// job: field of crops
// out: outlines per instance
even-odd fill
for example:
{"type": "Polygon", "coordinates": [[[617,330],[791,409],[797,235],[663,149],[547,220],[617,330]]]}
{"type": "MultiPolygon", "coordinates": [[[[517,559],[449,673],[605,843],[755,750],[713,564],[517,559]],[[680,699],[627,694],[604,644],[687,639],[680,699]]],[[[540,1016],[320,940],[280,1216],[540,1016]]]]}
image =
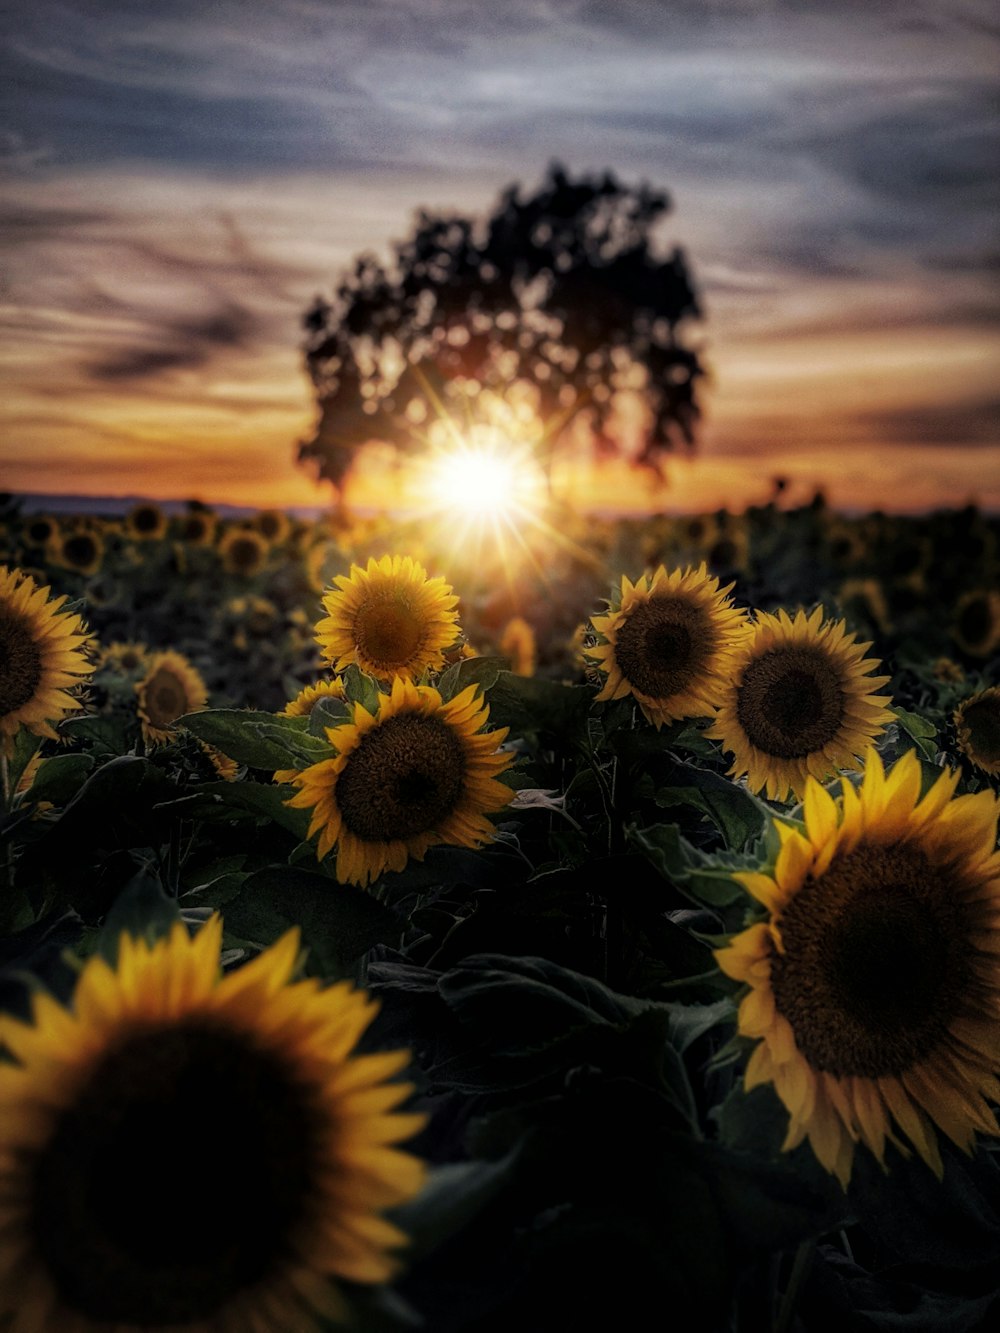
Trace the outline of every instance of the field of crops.
{"type": "Polygon", "coordinates": [[[1000,1100],[1000,523],[972,509],[917,518],[837,516],[822,506],[610,521],[561,512],[522,532],[341,515],[309,523],[273,510],[229,521],[198,505],[170,518],[150,503],[119,519],[27,514],[9,497],[0,511],[0,916],[0,1329],[28,1333],[161,1329],[301,1333],[348,1324],[362,1333],[555,1333],[564,1329],[666,1327],[710,1333],[837,1333],[854,1328],[972,1333],[1000,1319],[1000,1182],[994,1107],[1000,1100]]]}

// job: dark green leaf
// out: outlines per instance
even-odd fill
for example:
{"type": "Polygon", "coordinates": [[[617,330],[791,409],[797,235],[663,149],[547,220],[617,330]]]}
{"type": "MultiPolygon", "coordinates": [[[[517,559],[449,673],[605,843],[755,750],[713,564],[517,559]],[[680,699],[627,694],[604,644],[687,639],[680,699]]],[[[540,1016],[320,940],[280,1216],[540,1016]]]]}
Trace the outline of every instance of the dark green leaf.
{"type": "Polygon", "coordinates": [[[565,739],[586,737],[587,717],[595,694],[589,687],[563,684],[533,677],[522,677],[507,671],[501,671],[489,693],[490,722],[497,726],[508,726],[514,736],[537,734],[558,736],[565,739]]]}
{"type": "Polygon", "coordinates": [[[452,665],[441,675],[437,688],[443,699],[447,701],[456,696],[469,686],[474,684],[479,685],[483,692],[489,692],[508,662],[506,658],[485,656],[466,659],[452,665]]]}
{"type": "Polygon", "coordinates": [[[700,852],[685,841],[676,825],[658,824],[644,829],[628,828],[627,838],[646,855],[663,876],[695,900],[716,907],[725,906],[739,900],[743,895],[742,889],[732,878],[732,871],[739,867],[724,865],[719,857],[712,857],[700,852]]]}
{"type": "Polygon", "coordinates": [[[74,753],[53,756],[43,760],[28,793],[28,799],[35,801],[48,801],[55,805],[64,805],[76,794],[94,766],[94,757],[88,754],[74,753]]]}
{"type": "Polygon", "coordinates": [[[180,916],[177,900],[166,893],[158,875],[149,868],[142,868],[122,889],[105,919],[97,943],[98,952],[114,967],[118,958],[120,938],[123,934],[152,941],[167,933],[180,916]]]}
{"type": "Polygon", "coordinates": [[[330,756],[332,752],[325,739],[309,734],[307,719],[288,718],[249,710],[219,709],[189,714],[179,720],[181,725],[237,762],[252,768],[272,772],[282,769],[302,769],[330,756]]]}
{"type": "Polygon", "coordinates": [[[261,870],[247,878],[237,895],[228,901],[223,915],[227,933],[264,948],[293,926],[301,928],[303,943],[315,957],[325,975],[343,975],[351,964],[376,944],[398,940],[405,923],[386,906],[354,885],[341,884],[327,876],[293,867],[277,866],[261,870]]]}

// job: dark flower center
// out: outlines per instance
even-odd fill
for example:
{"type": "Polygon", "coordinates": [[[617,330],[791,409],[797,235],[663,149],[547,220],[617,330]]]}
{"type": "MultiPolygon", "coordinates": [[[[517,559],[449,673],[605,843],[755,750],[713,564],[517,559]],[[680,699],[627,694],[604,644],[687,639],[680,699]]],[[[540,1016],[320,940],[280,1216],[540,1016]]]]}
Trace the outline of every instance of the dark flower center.
{"type": "Polygon", "coordinates": [[[913,845],[874,846],[864,845],[836,860],[819,879],[809,877],[778,919],[785,953],[773,952],[771,978],[776,1007],[791,1023],[797,1046],[812,1067],[838,1076],[891,1077],[925,1060],[940,1043],[948,1041],[948,1024],[975,999],[976,983],[968,964],[971,925],[968,910],[957,898],[953,880],[913,845]]]}
{"type": "Polygon", "coordinates": [[[93,562],[97,554],[97,547],[93,537],[87,534],[77,534],[66,539],[63,544],[62,551],[64,559],[70,564],[84,569],[93,562]]]}
{"type": "Polygon", "coordinates": [[[389,668],[409,663],[422,645],[425,634],[425,627],[420,618],[405,598],[393,595],[388,597],[372,597],[361,606],[354,623],[354,632],[360,653],[372,663],[389,668]]]}
{"type": "Polygon", "coordinates": [[[162,727],[170,725],[188,710],[188,699],[182,683],[170,670],[160,667],[153,675],[145,687],[145,705],[151,725],[162,727]]]}
{"type": "Polygon", "coordinates": [[[703,671],[716,644],[715,632],[705,610],[681,598],[665,595],[635,604],[616,633],[614,649],[616,662],[624,677],[634,689],[654,699],[665,699],[683,692],[692,682],[697,672],[703,671]]]}
{"type": "Polygon", "coordinates": [[[34,1169],[31,1205],[35,1242],[62,1300],[89,1319],[154,1327],[209,1318],[240,1290],[267,1277],[292,1255],[294,1232],[307,1219],[319,1159],[320,1125],[308,1088],[298,1083],[282,1061],[239,1034],[194,1023],[134,1034],[103,1058],[68,1108],[61,1113],[34,1169]]]}
{"type": "Polygon", "coordinates": [[[981,761],[991,764],[1000,763],[1000,698],[995,694],[987,697],[971,701],[965,705],[961,716],[964,727],[968,729],[970,739],[969,752],[973,762],[981,761]]]}
{"type": "Polygon", "coordinates": [[[255,569],[261,560],[261,548],[256,541],[248,537],[235,539],[229,548],[229,557],[234,568],[244,571],[255,569]]]}
{"type": "Polygon", "coordinates": [[[28,540],[34,545],[44,545],[52,536],[54,529],[53,525],[49,520],[41,519],[28,524],[27,531],[28,540]]]}
{"type": "Polygon", "coordinates": [[[158,510],[151,507],[144,507],[136,510],[133,515],[133,527],[140,532],[155,532],[160,524],[160,514],[158,510]]]}
{"type": "Polygon", "coordinates": [[[336,783],[336,798],[346,829],[364,841],[381,842],[404,839],[437,829],[452,814],[463,792],[467,759],[460,739],[448,724],[435,717],[402,714],[391,718],[365,735],[356,751],[352,752],[336,783]]]}
{"type": "Polygon", "coordinates": [[[21,616],[0,607],[0,716],[10,715],[31,700],[42,680],[43,669],[42,656],[32,634],[30,623],[21,616]]]}
{"type": "Polygon", "coordinates": [[[801,758],[820,750],[837,736],[844,716],[844,695],[839,671],[823,651],[813,647],[795,645],[769,650],[747,664],[737,693],[737,717],[746,735],[755,748],[778,758],[801,758]]]}

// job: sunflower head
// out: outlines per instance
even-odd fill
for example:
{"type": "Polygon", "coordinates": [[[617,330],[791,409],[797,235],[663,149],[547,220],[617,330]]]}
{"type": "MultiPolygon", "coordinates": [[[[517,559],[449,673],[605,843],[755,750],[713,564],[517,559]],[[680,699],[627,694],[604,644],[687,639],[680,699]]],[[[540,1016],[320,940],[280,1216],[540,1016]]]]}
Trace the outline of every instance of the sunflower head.
{"type": "Polygon", "coordinates": [[[21,725],[37,736],[57,737],[51,724],[80,706],[69,691],[96,668],[85,654],[89,640],[79,616],[60,611],[67,598],[49,599],[50,587],[38,587],[33,579],[19,570],[0,566],[0,737],[8,749],[21,725]]]}
{"type": "Polygon", "coordinates": [[[143,503],[134,507],[126,517],[126,531],[133,539],[143,541],[158,540],[166,534],[168,525],[167,516],[159,506],[153,503],[143,503]]]}
{"type": "Polygon", "coordinates": [[[103,650],[100,659],[100,666],[128,675],[132,674],[144,668],[147,664],[149,653],[146,645],[138,642],[126,641],[114,641],[103,650]]]}
{"type": "Polygon", "coordinates": [[[715,954],[723,972],[748,986],[739,1008],[739,1032],[757,1041],[746,1070],[745,1087],[771,1081],[790,1114],[786,1150],[808,1138],[818,1159],[847,1186],[856,1141],[865,1144],[884,1166],[887,1141],[908,1153],[907,1142],[940,1176],[942,1167],[934,1126],[969,1153],[976,1132],[997,1133],[996,1121],[986,1102],[1000,1099],[997,1015],[1000,1004],[1000,854],[995,853],[998,803],[990,792],[954,798],[958,774],[942,772],[923,797],[920,761],[909,750],[887,778],[876,750],[869,750],[858,790],[845,777],[839,801],[811,778],[806,785],[804,829],[778,824],[781,848],[773,870],[735,876],[768,913],[715,954]]]}
{"type": "Polygon", "coordinates": [[[789,790],[801,797],[809,775],[823,779],[841,768],[858,768],[857,757],[893,718],[889,697],[878,693],[890,678],[870,675],[880,663],[864,655],[871,644],[857,644],[843,621],[823,621],[819,606],[809,617],[800,609],[793,618],[781,609],[777,614],[759,613],[750,633],[742,640],[722,691],[718,718],[706,734],[721,741],[735,755],[730,774],[738,778],[746,775],[751,791],[765,790],[769,798],[783,800],[789,790]]]}
{"type": "Polygon", "coordinates": [[[327,616],[316,625],[316,637],[325,659],[339,672],[354,662],[366,673],[386,681],[398,676],[412,679],[429,669],[436,670],[444,664],[444,653],[458,637],[457,597],[442,577],[428,578],[425,568],[410,557],[386,556],[379,560],[370,558],[366,570],[354,564],[349,575],[338,576],[322,601],[327,616]]]}
{"type": "Polygon", "coordinates": [[[265,539],[270,545],[278,545],[285,541],[291,530],[291,521],[284,511],[277,509],[267,509],[258,512],[252,519],[253,526],[265,539]]]}
{"type": "Polygon", "coordinates": [[[337,676],[327,680],[321,680],[304,687],[295,698],[287,703],[281,715],[292,717],[310,715],[315,704],[322,698],[344,699],[345,695],[343,680],[337,676]]]}
{"type": "Polygon", "coordinates": [[[29,546],[36,548],[45,547],[58,531],[58,526],[55,519],[47,515],[37,515],[28,521],[24,528],[24,539],[29,546]]]}
{"type": "Polygon", "coordinates": [[[177,521],[176,531],[180,540],[190,546],[207,547],[211,545],[214,539],[217,523],[217,516],[209,509],[195,509],[182,515],[177,521]]]}
{"type": "Polygon", "coordinates": [[[963,594],[957,603],[952,631],[952,636],[960,648],[972,657],[987,658],[1000,646],[1000,593],[992,589],[974,589],[963,594]]]}
{"type": "Polygon", "coordinates": [[[957,734],[959,747],[968,761],[978,769],[992,777],[1000,777],[1000,687],[991,687],[970,696],[961,703],[954,715],[954,723],[957,734]]]}
{"type": "Polygon", "coordinates": [[[174,722],[185,714],[203,709],[207,703],[208,693],[203,679],[186,657],[172,649],[150,655],[143,678],[136,683],[137,707],[144,739],[152,745],[172,740],[174,722]]]}
{"type": "Polygon", "coordinates": [[[97,573],[101,566],[104,552],[103,541],[98,532],[84,529],[66,531],[53,539],[50,548],[50,557],[56,564],[88,576],[97,573]]]}
{"type": "Polygon", "coordinates": [[[647,719],[658,727],[677,719],[711,715],[717,706],[736,644],[746,632],[746,615],[727,597],[731,587],[720,588],[718,578],[709,575],[704,562],[699,567],[667,572],[664,566],[634,583],[623,576],[618,606],[613,603],[608,615],[593,617],[593,626],[604,642],[586,650],[607,678],[597,698],[603,700],[634,696],[647,719]]]}
{"type": "Polygon", "coordinates": [[[362,1056],[354,1051],[377,1006],[346,982],[322,990],[316,981],[293,981],[300,946],[296,929],[252,962],[220,978],[221,921],[215,916],[192,940],[180,924],[155,945],[123,936],[115,969],[96,956],[83,967],[68,1011],[47,997],[36,999],[32,1022],[6,1020],[0,1033],[14,1060],[0,1067],[0,1098],[4,1107],[0,1161],[0,1325],[37,1333],[169,1330],[222,1333],[237,1329],[316,1333],[321,1318],[343,1319],[347,1311],[336,1281],[377,1283],[393,1275],[392,1250],[406,1240],[380,1213],[416,1194],[424,1178],[421,1163],[393,1146],[419,1130],[425,1118],[397,1111],[412,1087],[387,1081],[407,1063],[406,1051],[362,1056]]]}
{"type": "Polygon", "coordinates": [[[366,885],[388,870],[400,871],[411,857],[421,861],[430,847],[441,843],[474,848],[493,840],[494,830],[487,816],[507,805],[514,793],[496,778],[513,762],[513,755],[497,751],[508,731],[483,732],[490,712],[473,685],[446,703],[433,687],[418,686],[398,675],[389,695],[381,695],[375,714],[356,703],[351,721],[326,732],[337,754],[297,774],[293,780],[300,790],[287,804],[313,811],[308,836],[319,835],[318,854],[320,860],[337,847],[336,874],[340,881],[366,885]]]}
{"type": "Polygon", "coordinates": [[[253,577],[263,569],[268,555],[268,544],[261,534],[250,528],[231,528],[226,531],[218,545],[219,554],[226,572],[245,578],[253,577]]]}
{"type": "Polygon", "coordinates": [[[511,663],[511,669],[516,675],[529,676],[534,675],[537,659],[537,644],[534,630],[530,623],[519,616],[514,616],[505,626],[500,639],[499,648],[501,655],[507,657],[511,663]]]}

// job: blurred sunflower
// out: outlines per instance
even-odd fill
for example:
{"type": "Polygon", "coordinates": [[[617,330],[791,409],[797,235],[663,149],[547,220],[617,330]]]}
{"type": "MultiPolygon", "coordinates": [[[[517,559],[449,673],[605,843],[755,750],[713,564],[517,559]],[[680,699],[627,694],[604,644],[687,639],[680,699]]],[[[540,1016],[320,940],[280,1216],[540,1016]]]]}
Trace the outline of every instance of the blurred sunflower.
{"type": "Polygon", "coordinates": [[[349,575],[340,575],[322,600],[327,616],[316,625],[316,637],[325,659],[339,672],[355,661],[361,670],[383,681],[400,675],[410,679],[429,669],[439,669],[444,663],[444,653],[458,637],[457,598],[442,576],[429,579],[425,568],[410,557],[385,556],[380,561],[370,557],[366,570],[353,564],[349,575]]]}
{"type": "Polygon", "coordinates": [[[939,657],[933,662],[932,671],[933,678],[945,684],[961,684],[965,678],[965,672],[961,666],[948,657],[939,657]]]}
{"type": "Polygon", "coordinates": [[[216,774],[225,781],[230,782],[237,780],[239,772],[239,764],[216,747],[205,741],[198,741],[199,746],[208,758],[216,774]]]}
{"type": "Polygon", "coordinates": [[[53,517],[46,515],[37,515],[26,523],[23,530],[23,538],[28,546],[36,548],[45,547],[58,532],[58,523],[53,517]]]}
{"type": "Polygon", "coordinates": [[[307,581],[310,587],[318,593],[322,593],[327,585],[326,571],[328,563],[338,554],[336,548],[330,543],[323,541],[319,541],[308,547],[304,554],[303,560],[307,581]]]}
{"type": "Polygon", "coordinates": [[[535,633],[530,623],[519,616],[514,616],[508,621],[500,637],[499,648],[500,654],[510,660],[512,672],[521,676],[533,676],[537,659],[537,646],[535,633]]]}
{"type": "Polygon", "coordinates": [[[375,715],[355,704],[352,721],[326,731],[338,755],[301,771],[294,780],[300,791],[287,804],[313,811],[308,837],[319,834],[317,854],[321,860],[337,845],[336,876],[342,882],[367,885],[387,870],[400,871],[410,858],[421,860],[431,846],[442,843],[473,848],[493,840],[494,830],[487,816],[509,803],[514,793],[495,778],[513,762],[513,755],[496,750],[507,734],[507,728],[483,733],[490,712],[473,685],[446,703],[436,689],[395,677],[390,696],[382,696],[375,715]]]}
{"type": "Polygon", "coordinates": [[[831,561],[838,567],[854,566],[863,560],[867,554],[868,546],[865,535],[856,522],[837,517],[829,520],[826,525],[826,542],[831,561]]]}
{"type": "Polygon", "coordinates": [[[205,708],[208,696],[207,689],[200,675],[186,657],[172,649],[152,654],[148,661],[145,675],[134,686],[137,696],[137,708],[143,736],[147,743],[156,744],[170,741],[173,736],[172,725],[181,716],[205,708]]]}
{"type": "Polygon", "coordinates": [[[715,954],[725,974],[750,986],[739,1007],[738,1032],[757,1041],[745,1072],[745,1089],[770,1081],[791,1115],[784,1149],[788,1151],[808,1137],[817,1159],[847,1187],[856,1140],[865,1144],[884,1167],[887,1141],[907,1154],[892,1121],[939,1177],[943,1173],[934,1125],[969,1154],[976,1130],[995,1135],[998,1126],[986,1103],[1000,1099],[997,1017],[1000,998],[1000,854],[995,853],[998,801],[987,792],[953,798],[959,774],[942,772],[921,799],[921,767],[914,751],[907,751],[887,777],[874,748],[866,756],[863,781],[857,791],[845,777],[838,802],[812,778],[806,783],[804,831],[778,823],[782,846],[772,873],[740,872],[735,877],[768,911],[768,919],[753,924],[715,954]]]}
{"type": "Polygon", "coordinates": [[[719,530],[706,551],[707,565],[713,570],[723,573],[729,573],[746,570],[749,558],[749,537],[744,525],[736,520],[735,516],[730,516],[727,524],[719,530]]]}
{"type": "Polygon", "coordinates": [[[126,517],[126,534],[135,540],[146,541],[157,540],[165,536],[168,526],[167,516],[159,506],[153,503],[143,503],[134,507],[126,517]]]}
{"type": "Polygon", "coordinates": [[[196,509],[185,513],[176,520],[176,531],[179,539],[190,546],[207,547],[212,545],[215,535],[218,519],[213,511],[206,509],[196,509]]]}
{"type": "Polygon", "coordinates": [[[719,715],[705,735],[718,740],[735,756],[729,774],[737,778],[747,775],[749,789],[782,801],[789,790],[801,797],[809,775],[824,779],[840,768],[859,768],[857,757],[893,718],[889,696],[876,693],[891,677],[871,675],[880,662],[864,656],[870,643],[856,644],[844,621],[823,621],[821,606],[808,617],[800,608],[793,619],[782,609],[775,615],[759,612],[750,633],[741,642],[730,673],[723,685],[719,715]]]}
{"type": "Polygon", "coordinates": [[[952,631],[952,637],[961,649],[972,656],[983,658],[990,656],[1000,645],[1000,593],[992,589],[976,589],[964,593],[958,600],[952,631]]]}
{"type": "Polygon", "coordinates": [[[89,576],[97,573],[102,564],[104,552],[104,543],[98,532],[85,529],[67,531],[57,534],[51,539],[48,549],[49,558],[54,564],[89,576]]]}
{"type": "Polygon", "coordinates": [[[888,633],[892,626],[887,599],[881,583],[874,577],[846,579],[837,592],[837,602],[851,623],[856,623],[859,619],[883,633],[888,633]]]}
{"type": "Polygon", "coordinates": [[[251,521],[252,525],[266,540],[270,545],[280,545],[288,536],[291,530],[291,521],[286,513],[278,509],[268,509],[257,512],[251,521]]]}
{"type": "Polygon", "coordinates": [[[1000,688],[992,687],[972,695],[961,703],[954,715],[954,721],[960,750],[974,767],[992,776],[1000,776],[1000,688]]]}
{"type": "Polygon", "coordinates": [[[651,575],[644,575],[634,584],[623,576],[619,604],[612,603],[608,614],[592,618],[594,629],[606,641],[585,650],[608,678],[596,699],[603,700],[634,696],[646,718],[658,728],[676,719],[711,715],[719,703],[737,641],[746,633],[747,617],[727,596],[732,585],[720,589],[718,578],[709,575],[704,562],[697,567],[669,572],[662,565],[651,575]]]}
{"type": "Polygon", "coordinates": [[[316,1333],[325,1318],[343,1321],[348,1311],[335,1281],[379,1283],[391,1277],[397,1264],[388,1252],[407,1238],[379,1214],[418,1193],[424,1177],[423,1163],[394,1146],[419,1130],[425,1117],[396,1111],[412,1085],[387,1081],[407,1064],[408,1051],[359,1055],[354,1051],[378,1006],[346,981],[322,990],[316,980],[292,981],[300,946],[297,928],[251,962],[219,978],[222,921],[215,915],[192,940],[180,924],[155,944],[122,936],[116,969],[95,955],[81,970],[71,1010],[43,994],[35,999],[32,1023],[6,1018],[0,1032],[15,1061],[0,1067],[2,1105],[0,1321],[14,1333],[136,1333],[152,1329],[189,1329],[193,1333],[316,1333]]]}
{"type": "Polygon", "coordinates": [[[138,642],[116,641],[110,644],[102,651],[99,661],[100,666],[125,674],[131,674],[145,667],[149,656],[147,646],[138,642]]]}
{"type": "Polygon", "coordinates": [[[20,570],[0,566],[0,738],[8,752],[21,725],[36,735],[57,738],[51,724],[81,706],[68,691],[96,669],[84,654],[90,640],[78,615],[59,611],[66,601],[64,596],[49,601],[50,587],[40,587],[20,570]]]}
{"type": "Polygon", "coordinates": [[[265,539],[257,532],[248,528],[230,528],[225,532],[218,545],[219,554],[226,572],[244,577],[251,577],[259,573],[266,563],[269,548],[265,539]]]}

